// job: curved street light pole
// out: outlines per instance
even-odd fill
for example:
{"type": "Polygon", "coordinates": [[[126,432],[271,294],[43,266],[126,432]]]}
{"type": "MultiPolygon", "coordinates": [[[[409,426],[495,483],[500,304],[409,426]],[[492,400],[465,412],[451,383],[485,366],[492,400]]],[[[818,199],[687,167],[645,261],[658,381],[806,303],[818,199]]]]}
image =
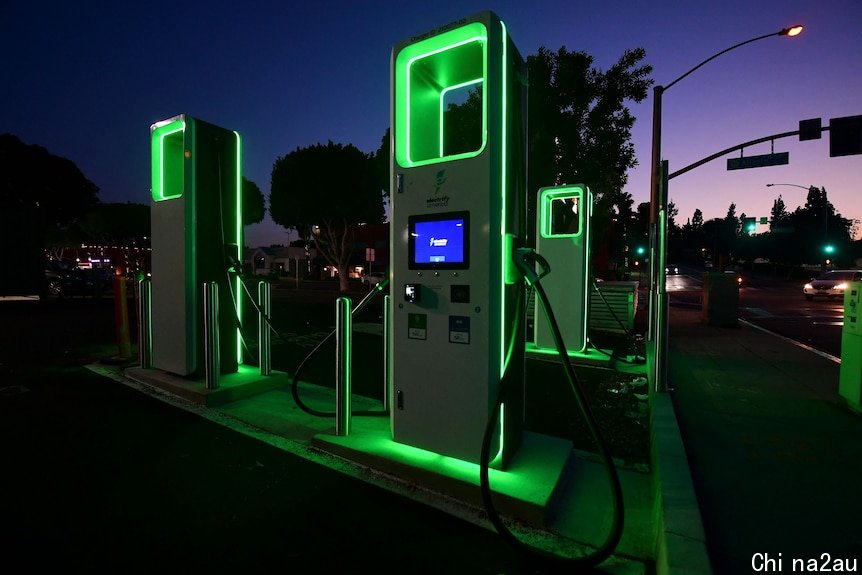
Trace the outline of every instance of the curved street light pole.
{"type": "Polygon", "coordinates": [[[716,53],[698,64],[665,86],[659,85],[653,87],[653,101],[652,146],[650,196],[650,288],[648,340],[654,342],[655,350],[653,377],[655,391],[667,391],[667,364],[668,314],[665,271],[666,245],[667,170],[666,163],[661,160],[661,130],[663,93],[670,88],[709,62],[728,52],[745,45],[774,36],[785,36],[792,37],[798,35],[804,28],[800,25],[795,25],[778,31],[746,40],[716,53]]]}

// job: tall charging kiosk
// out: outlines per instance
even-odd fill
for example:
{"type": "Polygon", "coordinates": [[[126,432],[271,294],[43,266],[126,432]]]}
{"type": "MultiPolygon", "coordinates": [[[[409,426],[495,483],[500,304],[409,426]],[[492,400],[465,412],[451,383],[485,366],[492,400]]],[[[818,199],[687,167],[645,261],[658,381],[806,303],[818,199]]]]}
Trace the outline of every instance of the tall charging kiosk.
{"type": "MultiPolygon", "coordinates": [[[[542,284],[558,321],[560,332],[568,352],[582,353],[588,345],[587,327],[589,323],[589,262],[592,206],[592,193],[586,185],[572,185],[541,188],[538,193],[537,208],[536,249],[548,262],[553,272],[544,279],[542,284]]],[[[534,314],[535,346],[540,350],[556,350],[552,333],[541,307],[536,305],[534,314]]]]}
{"type": "Polygon", "coordinates": [[[241,293],[238,276],[229,269],[241,261],[242,232],[241,201],[241,147],[240,134],[185,115],[179,115],[151,125],[152,169],[151,208],[152,281],[151,310],[152,366],[182,376],[199,374],[203,368],[203,321],[202,296],[204,283],[217,284],[221,302],[218,315],[220,367],[222,373],[236,372],[243,355],[238,331],[241,293]]]}
{"type": "Polygon", "coordinates": [[[526,67],[503,24],[494,13],[482,12],[397,44],[392,51],[392,121],[391,308],[390,374],[392,385],[391,424],[394,441],[472,462],[479,462],[483,432],[503,377],[515,378],[492,447],[496,465],[503,466],[519,444],[523,414],[523,287],[512,267],[512,249],[523,243],[525,203],[526,67]]]}
{"type": "Polygon", "coordinates": [[[852,281],[847,283],[844,296],[844,318],[841,345],[841,360],[839,376],[839,393],[845,400],[852,411],[862,414],[862,281],[852,281]]]}

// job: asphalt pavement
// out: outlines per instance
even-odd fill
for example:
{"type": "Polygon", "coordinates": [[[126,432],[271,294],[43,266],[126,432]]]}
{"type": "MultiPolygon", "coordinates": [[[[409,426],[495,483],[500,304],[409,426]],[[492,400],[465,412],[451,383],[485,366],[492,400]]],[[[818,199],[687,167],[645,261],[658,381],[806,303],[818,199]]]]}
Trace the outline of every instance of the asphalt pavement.
{"type": "MultiPolygon", "coordinates": [[[[15,572],[71,571],[168,572],[181,569],[212,572],[367,573],[548,573],[557,571],[519,553],[496,534],[479,515],[469,522],[340,470],[337,462],[327,467],[231,428],[86,369],[93,361],[121,367],[133,363],[116,357],[111,298],[37,302],[0,302],[0,442],[5,468],[0,477],[0,539],[3,543],[1,564],[21,566],[15,572]]],[[[643,568],[623,568],[615,573],[641,573],[643,568]]]]}
{"type": "Polygon", "coordinates": [[[733,328],[706,325],[698,308],[670,306],[669,373],[673,399],[700,508],[711,565],[716,575],[764,572],[794,572],[794,559],[804,561],[795,565],[797,573],[815,564],[836,567],[835,560],[862,560],[862,499],[859,495],[859,479],[862,475],[862,417],[849,411],[838,393],[839,365],[828,358],[744,322],[733,328]],[[784,561],[764,563],[768,559],[784,561]]]}
{"type": "Polygon", "coordinates": [[[306,460],[92,373],[84,364],[114,354],[109,298],[99,301],[82,299],[70,302],[0,302],[0,443],[4,463],[0,481],[1,564],[20,566],[6,573],[43,572],[51,568],[71,572],[170,572],[183,568],[198,572],[381,573],[412,572],[543,573],[508,546],[495,533],[306,460]]]}
{"type": "MultiPolygon", "coordinates": [[[[260,441],[97,374],[83,366],[98,359],[110,363],[116,351],[110,299],[57,302],[0,302],[0,445],[4,459],[0,504],[4,563],[21,562],[23,572],[59,569],[130,572],[192,568],[196,570],[262,572],[277,569],[295,573],[346,572],[404,573],[550,573],[513,550],[479,521],[469,522],[260,441]]],[[[736,327],[707,326],[698,308],[671,306],[669,371],[673,401],[695,490],[713,574],[802,571],[793,560],[821,564],[862,559],[862,498],[857,496],[862,469],[862,417],[848,412],[837,392],[839,366],[833,361],[742,322],[736,327]]],[[[684,556],[669,559],[672,573],[706,573],[707,569],[687,570],[684,556]]]]}

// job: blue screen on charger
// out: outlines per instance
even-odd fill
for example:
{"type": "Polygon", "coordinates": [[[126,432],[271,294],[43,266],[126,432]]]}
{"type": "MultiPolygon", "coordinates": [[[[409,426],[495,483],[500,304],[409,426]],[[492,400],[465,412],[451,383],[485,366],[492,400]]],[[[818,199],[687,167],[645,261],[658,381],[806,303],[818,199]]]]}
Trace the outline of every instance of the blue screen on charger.
{"type": "Polygon", "coordinates": [[[413,264],[459,264],[465,262],[465,218],[416,221],[411,232],[415,247],[413,264]]]}

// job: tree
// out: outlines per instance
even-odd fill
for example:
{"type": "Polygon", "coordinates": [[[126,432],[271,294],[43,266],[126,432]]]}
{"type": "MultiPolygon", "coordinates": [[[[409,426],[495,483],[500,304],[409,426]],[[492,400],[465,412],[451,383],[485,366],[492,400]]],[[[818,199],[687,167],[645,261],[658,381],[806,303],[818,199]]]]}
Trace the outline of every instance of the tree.
{"type": "Polygon", "coordinates": [[[43,265],[46,236],[64,231],[98,201],[98,187],[85,177],[73,162],[65,158],[51,154],[41,146],[24,144],[18,137],[8,133],[0,135],[0,242],[3,265],[0,271],[0,294],[37,293],[42,289],[44,269],[43,265]]]}
{"type": "Polygon", "coordinates": [[[243,176],[242,179],[242,211],[243,225],[247,226],[253,224],[261,222],[263,219],[266,211],[265,207],[263,194],[257,184],[243,176]]]}
{"type": "Polygon", "coordinates": [[[669,201],[667,205],[666,211],[667,215],[667,226],[669,230],[673,230],[678,227],[675,220],[679,213],[678,209],[673,201],[669,201]]]}
{"type": "Polygon", "coordinates": [[[702,211],[699,209],[695,209],[692,218],[691,222],[691,226],[692,230],[698,230],[702,228],[704,222],[703,217],[702,211]]]}
{"type": "Polygon", "coordinates": [[[390,179],[391,129],[387,128],[381,140],[380,146],[374,155],[374,161],[377,184],[383,191],[383,196],[387,198],[391,195],[389,189],[391,184],[390,179]]]}
{"type": "Polygon", "coordinates": [[[39,206],[46,227],[64,227],[79,218],[98,202],[98,187],[85,177],[78,167],[71,160],[51,154],[41,146],[25,144],[13,134],[1,134],[0,139],[0,209],[10,209],[14,206],[39,206]]]}
{"type": "Polygon", "coordinates": [[[343,145],[329,141],[326,145],[318,144],[296,150],[277,159],[273,166],[269,199],[270,214],[274,222],[287,228],[293,228],[308,242],[314,229],[314,241],[319,253],[338,270],[341,291],[348,290],[348,265],[351,253],[351,227],[361,223],[383,223],[383,196],[372,155],[363,153],[351,144],[343,145]],[[327,175],[342,174],[343,180],[337,181],[327,175]]]}
{"type": "Polygon", "coordinates": [[[773,232],[785,226],[789,216],[785,203],[783,200],[781,194],[774,202],[771,210],[770,231],[773,232]]]}
{"type": "MultiPolygon", "coordinates": [[[[627,101],[640,102],[646,98],[653,81],[649,77],[653,67],[641,63],[646,54],[643,49],[626,50],[616,64],[604,72],[593,66],[593,57],[584,52],[570,52],[564,46],[554,53],[542,46],[536,55],[527,58],[530,87],[529,99],[528,190],[564,183],[585,183],[590,187],[596,198],[593,220],[600,239],[606,243],[614,237],[601,238],[602,232],[612,229],[613,216],[624,210],[621,192],[627,180],[627,170],[637,165],[631,134],[635,119],[627,105],[627,101]]],[[[528,215],[529,235],[535,238],[535,193],[528,194],[528,215]]],[[[614,241],[612,258],[617,260],[625,245],[614,241]]],[[[624,230],[615,232],[616,237],[627,235],[624,230]]]]}
{"type": "Polygon", "coordinates": [[[846,254],[845,247],[849,245],[853,220],[842,217],[828,199],[826,189],[812,186],[809,189],[805,205],[798,208],[786,218],[788,228],[792,229],[792,234],[784,244],[784,254],[789,263],[811,263],[824,260],[824,248],[829,244],[838,249],[839,254],[846,254]]]}

